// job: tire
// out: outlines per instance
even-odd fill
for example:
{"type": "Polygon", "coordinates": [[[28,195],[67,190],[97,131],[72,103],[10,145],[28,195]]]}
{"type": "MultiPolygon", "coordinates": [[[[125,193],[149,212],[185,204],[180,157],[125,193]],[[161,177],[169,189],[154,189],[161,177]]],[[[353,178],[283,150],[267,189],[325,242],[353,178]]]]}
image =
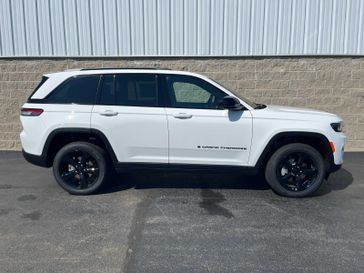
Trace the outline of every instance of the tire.
{"type": "Polygon", "coordinates": [[[265,177],[268,183],[277,194],[288,197],[305,197],[310,195],[320,187],[324,179],[326,173],[324,160],[320,153],[315,149],[308,145],[300,143],[294,143],[283,146],[273,153],[266,166],[265,173],[265,177]]]}
{"type": "Polygon", "coordinates": [[[53,174],[58,184],[65,190],[71,194],[78,195],[86,195],[94,193],[100,189],[106,181],[107,171],[107,159],[105,151],[98,146],[85,142],[74,142],[69,144],[68,144],[61,148],[56,155],[53,162],[53,174]]]}

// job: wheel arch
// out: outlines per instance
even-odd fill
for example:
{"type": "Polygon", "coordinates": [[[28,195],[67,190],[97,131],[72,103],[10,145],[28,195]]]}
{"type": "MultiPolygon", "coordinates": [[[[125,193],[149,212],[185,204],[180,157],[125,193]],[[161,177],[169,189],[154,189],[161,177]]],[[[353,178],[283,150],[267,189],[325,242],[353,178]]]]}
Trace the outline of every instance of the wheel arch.
{"type": "Polygon", "coordinates": [[[326,168],[328,172],[334,163],[333,152],[332,154],[330,143],[326,136],[320,133],[312,132],[290,131],[286,132],[281,132],[276,134],[271,138],[261,154],[258,159],[255,166],[258,169],[264,167],[269,159],[276,150],[285,145],[292,143],[303,143],[311,146],[317,150],[322,155],[324,159],[326,164],[326,168]]]}
{"type": "Polygon", "coordinates": [[[117,162],[117,158],[113,149],[110,143],[105,135],[100,131],[96,129],[84,128],[59,128],[54,130],[48,135],[47,139],[43,148],[42,155],[45,159],[46,165],[47,167],[51,167],[53,163],[53,160],[57,152],[65,145],[72,142],[79,141],[84,141],[92,143],[104,149],[107,154],[112,162],[117,162]]]}

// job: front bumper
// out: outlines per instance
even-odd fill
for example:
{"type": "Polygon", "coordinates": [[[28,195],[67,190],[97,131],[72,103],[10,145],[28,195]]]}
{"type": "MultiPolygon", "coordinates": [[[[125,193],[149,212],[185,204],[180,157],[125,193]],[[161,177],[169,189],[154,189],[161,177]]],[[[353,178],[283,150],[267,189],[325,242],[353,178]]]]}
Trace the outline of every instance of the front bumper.
{"type": "Polygon", "coordinates": [[[343,164],[344,156],[344,147],[347,141],[345,134],[341,133],[336,133],[333,139],[332,140],[335,146],[335,152],[333,153],[334,159],[334,164],[337,165],[341,165],[343,164]]]}
{"type": "Polygon", "coordinates": [[[344,147],[347,141],[347,139],[344,133],[335,133],[335,134],[332,139],[333,142],[335,147],[335,151],[333,154],[333,161],[329,164],[328,169],[326,176],[327,179],[331,173],[338,171],[342,166],[344,158],[344,147]]]}
{"type": "Polygon", "coordinates": [[[339,165],[333,164],[330,169],[330,173],[332,173],[337,171],[341,169],[342,165],[341,164],[339,165]]]}

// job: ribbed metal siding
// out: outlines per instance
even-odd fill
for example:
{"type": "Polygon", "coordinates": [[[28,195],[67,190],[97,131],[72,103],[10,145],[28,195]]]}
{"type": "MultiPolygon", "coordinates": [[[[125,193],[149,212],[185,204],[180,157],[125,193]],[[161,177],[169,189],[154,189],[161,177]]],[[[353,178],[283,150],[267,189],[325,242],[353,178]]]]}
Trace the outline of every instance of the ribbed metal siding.
{"type": "Polygon", "coordinates": [[[0,0],[0,56],[197,56],[220,56],[313,55],[364,55],[364,0],[0,0]]]}

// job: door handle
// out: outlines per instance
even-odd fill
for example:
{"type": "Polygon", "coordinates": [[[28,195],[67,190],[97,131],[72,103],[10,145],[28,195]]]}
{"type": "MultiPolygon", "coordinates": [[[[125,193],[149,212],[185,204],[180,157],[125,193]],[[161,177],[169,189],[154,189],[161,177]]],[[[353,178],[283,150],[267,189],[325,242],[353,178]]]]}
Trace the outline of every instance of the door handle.
{"type": "Polygon", "coordinates": [[[109,117],[118,115],[118,112],[111,110],[107,110],[103,111],[99,113],[100,115],[109,117]]]}
{"type": "Polygon", "coordinates": [[[173,117],[180,119],[187,119],[192,118],[192,115],[191,114],[183,113],[179,113],[177,114],[173,114],[173,117]]]}

